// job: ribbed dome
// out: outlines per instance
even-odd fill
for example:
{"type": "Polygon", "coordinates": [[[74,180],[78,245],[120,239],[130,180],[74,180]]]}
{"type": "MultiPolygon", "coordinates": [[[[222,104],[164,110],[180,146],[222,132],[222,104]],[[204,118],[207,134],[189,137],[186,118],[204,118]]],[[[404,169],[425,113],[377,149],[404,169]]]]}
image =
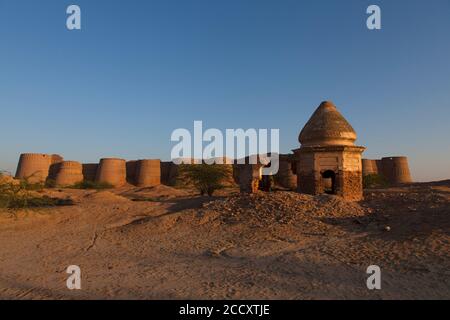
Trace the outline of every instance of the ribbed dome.
{"type": "Polygon", "coordinates": [[[320,104],[300,133],[299,138],[299,142],[304,146],[331,145],[353,145],[357,138],[356,133],[352,127],[340,113],[332,102],[326,101],[320,104]]]}

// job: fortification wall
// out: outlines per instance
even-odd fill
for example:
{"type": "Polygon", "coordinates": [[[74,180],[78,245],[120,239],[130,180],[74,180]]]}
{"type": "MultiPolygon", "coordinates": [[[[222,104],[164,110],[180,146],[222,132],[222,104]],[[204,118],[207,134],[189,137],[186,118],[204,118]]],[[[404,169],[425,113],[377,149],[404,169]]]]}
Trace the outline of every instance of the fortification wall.
{"type": "Polygon", "coordinates": [[[56,185],[61,186],[68,186],[73,185],[79,182],[83,181],[82,165],[78,162],[74,161],[64,161],[59,164],[59,169],[56,175],[55,181],[56,185]]]}
{"type": "Polygon", "coordinates": [[[89,163],[85,164],[82,164],[82,168],[83,180],[87,181],[91,181],[91,182],[95,181],[99,164],[95,163],[89,163]]]}
{"type": "Polygon", "coordinates": [[[49,169],[49,174],[47,179],[54,180],[55,180],[59,170],[60,170],[60,166],[61,164],[64,160],[62,156],[56,154],[52,154],[51,157],[51,163],[49,169]]]}
{"type": "Polygon", "coordinates": [[[411,183],[412,179],[410,171],[407,157],[401,156],[395,157],[385,157],[381,159],[377,160],[373,160],[365,159],[362,160],[363,172],[363,176],[374,174],[381,174],[387,179],[389,183],[394,184],[411,183]]]}
{"type": "Polygon", "coordinates": [[[122,159],[114,158],[104,158],[100,160],[95,181],[101,183],[108,183],[116,187],[122,186],[122,185],[126,184],[126,161],[122,159]]]}
{"type": "Polygon", "coordinates": [[[407,157],[388,157],[386,158],[382,158],[383,173],[389,181],[393,184],[411,183],[412,179],[409,168],[407,157]]]}
{"type": "Polygon", "coordinates": [[[364,159],[362,159],[362,168],[363,176],[365,176],[379,173],[377,164],[376,160],[364,159]]]}
{"type": "Polygon", "coordinates": [[[126,162],[125,160],[116,158],[102,158],[99,163],[88,163],[84,164],[74,161],[64,161],[62,157],[55,154],[51,155],[47,154],[26,153],[20,155],[19,161],[15,177],[19,179],[23,179],[27,178],[31,183],[43,183],[50,179],[54,180],[56,185],[65,186],[72,185],[83,180],[87,181],[104,182],[117,187],[126,184],[126,182],[140,186],[153,186],[161,184],[162,179],[166,184],[175,185],[178,174],[178,166],[171,162],[162,162],[158,159],[135,160],[126,162]]]}
{"type": "Polygon", "coordinates": [[[161,161],[153,159],[148,159],[142,160],[137,161],[136,168],[136,176],[135,180],[137,186],[142,187],[156,186],[161,184],[161,161]]]}
{"type": "Polygon", "coordinates": [[[56,169],[56,166],[52,168],[52,172],[50,172],[51,166],[55,165],[62,160],[62,157],[55,155],[32,153],[26,153],[20,155],[19,161],[15,177],[19,179],[26,179],[32,183],[44,183],[51,173],[54,174],[54,170],[56,169]]]}
{"type": "Polygon", "coordinates": [[[375,166],[378,174],[382,174],[383,170],[382,161],[381,159],[374,160],[375,162],[375,166]]]}
{"type": "Polygon", "coordinates": [[[138,161],[136,160],[126,161],[126,178],[127,182],[131,184],[135,184],[136,182],[137,165],[138,161]]]}
{"type": "Polygon", "coordinates": [[[161,183],[165,184],[166,185],[175,185],[176,181],[176,177],[178,173],[176,169],[177,166],[172,162],[170,161],[160,162],[161,179],[161,183]]]}

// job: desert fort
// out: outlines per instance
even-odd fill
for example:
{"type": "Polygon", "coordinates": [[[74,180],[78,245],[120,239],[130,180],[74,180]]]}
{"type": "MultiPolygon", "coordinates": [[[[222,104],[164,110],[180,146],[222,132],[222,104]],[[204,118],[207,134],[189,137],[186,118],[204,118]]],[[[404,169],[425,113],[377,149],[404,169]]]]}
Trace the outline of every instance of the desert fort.
{"type": "Polygon", "coordinates": [[[127,160],[111,157],[100,159],[98,163],[85,163],[64,159],[62,155],[25,153],[20,156],[15,177],[1,176],[2,184],[14,190],[14,186],[25,186],[15,196],[30,199],[23,207],[6,206],[0,210],[0,298],[47,299],[404,299],[450,298],[450,181],[414,183],[406,156],[391,156],[373,160],[362,158],[366,147],[356,144],[357,134],[332,102],[321,102],[299,134],[299,145],[289,154],[280,154],[279,172],[271,178],[260,175],[264,164],[222,164],[225,169],[220,186],[215,185],[214,193],[191,181],[193,171],[183,172],[189,165],[178,166],[173,163],[156,159],[127,160]],[[70,265],[79,265],[82,271],[82,290],[67,290],[65,269],[70,265]],[[366,268],[377,264],[382,270],[382,290],[368,290],[366,268]],[[57,199],[49,204],[29,206],[36,199],[57,199]]]}
{"type": "MultiPolygon", "coordinates": [[[[276,176],[276,180],[282,187],[302,193],[316,195],[327,192],[341,196],[348,200],[361,200],[363,196],[362,176],[381,175],[392,185],[412,182],[407,157],[386,157],[379,160],[361,159],[365,148],[354,144],[358,136],[353,128],[339,112],[332,102],[326,101],[321,103],[299,134],[300,148],[293,150],[292,154],[280,154],[280,169],[276,176]]],[[[109,184],[114,187],[121,187],[128,183],[140,187],[152,187],[160,184],[174,185],[177,178],[177,166],[172,162],[164,162],[158,159],[133,160],[129,161],[117,158],[103,158],[97,163],[80,163],[72,160],[66,161],[62,156],[55,154],[43,154],[28,153],[20,155],[15,179],[27,179],[31,182],[40,183],[50,181],[59,187],[67,187],[83,181],[90,181],[109,184]]],[[[263,164],[250,164],[240,165],[232,164],[235,181],[243,192],[256,192],[259,188],[259,182],[262,178],[261,171],[263,164]]]]}

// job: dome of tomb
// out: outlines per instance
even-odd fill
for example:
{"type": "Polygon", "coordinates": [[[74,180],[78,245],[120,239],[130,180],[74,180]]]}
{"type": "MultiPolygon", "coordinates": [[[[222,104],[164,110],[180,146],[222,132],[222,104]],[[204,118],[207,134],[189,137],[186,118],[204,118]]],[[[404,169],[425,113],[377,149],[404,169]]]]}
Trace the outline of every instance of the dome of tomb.
{"type": "Polygon", "coordinates": [[[299,138],[299,142],[304,146],[318,146],[341,145],[353,145],[357,138],[356,132],[348,122],[341,114],[333,103],[329,101],[326,101],[321,103],[306,124],[300,133],[299,138]]]}

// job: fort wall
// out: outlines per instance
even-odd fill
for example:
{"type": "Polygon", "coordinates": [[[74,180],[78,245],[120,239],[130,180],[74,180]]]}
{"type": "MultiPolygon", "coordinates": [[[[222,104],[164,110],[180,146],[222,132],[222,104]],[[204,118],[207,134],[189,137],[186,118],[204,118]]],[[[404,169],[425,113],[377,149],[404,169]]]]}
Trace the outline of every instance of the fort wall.
{"type": "Polygon", "coordinates": [[[382,158],[383,169],[383,173],[391,183],[395,184],[410,183],[412,182],[412,178],[410,172],[407,157],[389,157],[387,158],[382,158]]]}
{"type": "Polygon", "coordinates": [[[55,178],[55,182],[57,186],[68,186],[73,185],[79,182],[83,181],[83,172],[81,163],[74,161],[64,161],[58,164],[59,169],[57,173],[55,178]]]}
{"type": "Polygon", "coordinates": [[[362,159],[362,168],[363,174],[364,176],[373,174],[377,174],[379,173],[377,165],[376,160],[364,159],[362,159]]]}
{"type": "Polygon", "coordinates": [[[160,165],[161,177],[161,183],[172,186],[176,184],[176,179],[178,175],[178,166],[173,163],[174,162],[168,161],[161,161],[160,165]]]}
{"type": "Polygon", "coordinates": [[[95,163],[88,163],[86,164],[82,164],[82,168],[83,180],[88,181],[94,182],[96,178],[97,172],[97,171],[99,164],[95,163]]]}
{"type": "Polygon", "coordinates": [[[62,161],[62,157],[55,155],[32,153],[27,153],[19,155],[20,157],[15,177],[19,179],[26,179],[32,183],[44,183],[49,176],[50,172],[50,167],[62,161]]]}
{"type": "Polygon", "coordinates": [[[126,164],[125,160],[116,158],[104,158],[100,160],[100,161],[96,176],[96,182],[103,183],[108,183],[116,187],[122,186],[122,185],[126,184],[126,164]]]}
{"type": "Polygon", "coordinates": [[[375,160],[363,159],[362,162],[363,172],[363,176],[374,174],[379,174],[383,176],[387,179],[389,183],[394,184],[398,184],[409,183],[413,182],[410,171],[407,157],[401,156],[397,156],[395,157],[385,157],[379,160],[375,160]]]}
{"type": "Polygon", "coordinates": [[[161,161],[153,159],[148,159],[142,160],[137,161],[136,166],[136,171],[135,184],[140,187],[146,187],[160,185],[161,183],[161,161]]]}
{"type": "Polygon", "coordinates": [[[136,160],[126,161],[126,178],[127,182],[131,184],[135,184],[136,182],[137,165],[138,161],[136,160]]]}

